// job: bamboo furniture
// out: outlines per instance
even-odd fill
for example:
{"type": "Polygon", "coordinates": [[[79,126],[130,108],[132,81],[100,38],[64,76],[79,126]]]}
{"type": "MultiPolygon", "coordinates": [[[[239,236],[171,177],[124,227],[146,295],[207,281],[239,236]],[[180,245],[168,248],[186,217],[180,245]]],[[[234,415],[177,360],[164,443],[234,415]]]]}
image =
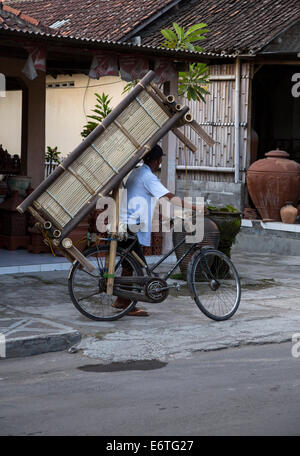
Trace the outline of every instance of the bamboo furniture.
{"type": "MultiPolygon", "coordinates": [[[[152,82],[155,73],[150,71],[88,137],[54,170],[52,174],[39,185],[17,208],[19,212],[24,213],[27,209],[37,221],[43,231],[56,247],[60,248],[66,257],[71,261],[77,260],[90,271],[94,269],[91,263],[87,261],[83,254],[73,246],[72,241],[67,236],[77,225],[82,219],[86,217],[95,206],[99,197],[105,196],[118,187],[122,180],[136,165],[151,148],[167,133],[171,131],[193,151],[197,148],[178,128],[185,124],[190,125],[205,142],[211,146],[215,143],[210,136],[193,120],[188,107],[177,104],[173,96],[166,97],[152,82]]],[[[108,279],[113,278],[113,271],[109,271],[108,279]]],[[[114,281],[109,280],[109,291],[114,281]]],[[[111,252],[110,259],[116,254],[111,252]]]]}

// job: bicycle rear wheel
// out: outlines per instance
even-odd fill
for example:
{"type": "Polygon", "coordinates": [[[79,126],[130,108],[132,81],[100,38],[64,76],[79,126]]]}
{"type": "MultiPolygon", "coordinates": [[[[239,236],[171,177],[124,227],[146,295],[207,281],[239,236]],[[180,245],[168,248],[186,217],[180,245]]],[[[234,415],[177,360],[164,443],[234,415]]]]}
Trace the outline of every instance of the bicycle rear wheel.
{"type": "Polygon", "coordinates": [[[214,320],[219,321],[226,320],[233,316],[239,306],[241,295],[241,288],[239,276],[231,260],[224,254],[217,250],[211,249],[203,250],[191,260],[188,276],[189,288],[196,303],[200,310],[208,317],[214,320]]]}
{"type": "MultiPolygon", "coordinates": [[[[125,308],[119,309],[112,306],[116,300],[116,296],[106,294],[106,280],[104,276],[108,262],[109,246],[95,246],[85,251],[84,254],[89,261],[96,267],[92,273],[88,272],[78,261],[73,265],[70,271],[68,282],[69,292],[74,306],[85,316],[93,320],[102,321],[109,321],[118,319],[122,317],[132,309],[137,301],[131,301],[125,308]]],[[[118,248],[117,251],[115,276],[121,276],[124,268],[127,270],[125,275],[138,276],[143,275],[142,269],[129,252],[121,262],[122,249],[118,248]]]]}

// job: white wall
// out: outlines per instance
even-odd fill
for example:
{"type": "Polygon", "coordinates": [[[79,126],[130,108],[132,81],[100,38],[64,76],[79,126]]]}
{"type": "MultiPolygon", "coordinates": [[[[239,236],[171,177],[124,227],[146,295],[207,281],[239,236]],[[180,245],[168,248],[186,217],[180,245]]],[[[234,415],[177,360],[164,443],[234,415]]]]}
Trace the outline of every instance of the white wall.
{"type": "MultiPolygon", "coordinates": [[[[83,139],[80,135],[84,125],[87,123],[86,115],[93,114],[92,110],[96,102],[95,92],[102,94],[104,91],[111,99],[111,108],[115,107],[123,97],[121,94],[126,83],[117,77],[104,77],[98,80],[90,79],[84,75],[78,75],[68,76],[60,75],[56,79],[47,75],[46,84],[73,81],[75,85],[74,87],[60,88],[47,88],[46,93],[46,146],[57,147],[64,157],[72,152],[83,139]]],[[[16,154],[20,155],[21,149],[21,118],[22,96],[21,91],[11,91],[6,93],[6,97],[0,97],[0,143],[11,155],[16,154]]]]}
{"type": "Polygon", "coordinates": [[[122,98],[122,93],[125,83],[116,77],[104,77],[98,80],[90,79],[83,75],[65,76],[61,75],[55,79],[50,76],[47,77],[47,84],[52,83],[74,81],[75,87],[59,88],[48,88],[46,91],[46,146],[57,147],[61,151],[63,156],[67,156],[83,139],[80,135],[84,125],[87,123],[86,115],[94,114],[91,112],[96,102],[95,92],[102,94],[104,91],[111,99],[111,107],[115,107],[119,103],[122,98]],[[89,87],[87,87],[89,81],[89,87]]]}
{"type": "Polygon", "coordinates": [[[3,148],[8,150],[8,152],[12,155],[16,154],[20,155],[21,147],[21,138],[22,96],[22,91],[6,91],[6,97],[0,97],[0,145],[2,144],[3,148]]]}

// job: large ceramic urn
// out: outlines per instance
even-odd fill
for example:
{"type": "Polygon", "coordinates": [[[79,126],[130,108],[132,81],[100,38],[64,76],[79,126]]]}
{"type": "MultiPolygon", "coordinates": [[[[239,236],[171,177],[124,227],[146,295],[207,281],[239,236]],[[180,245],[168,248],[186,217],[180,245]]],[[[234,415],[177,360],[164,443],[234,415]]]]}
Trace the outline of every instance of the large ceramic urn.
{"type": "Polygon", "coordinates": [[[281,221],[280,210],[288,200],[296,205],[300,197],[300,166],[297,162],[290,160],[287,152],[278,149],[264,154],[267,158],[258,160],[251,165],[247,173],[247,184],[249,193],[256,208],[261,216],[263,221],[281,221]]]}

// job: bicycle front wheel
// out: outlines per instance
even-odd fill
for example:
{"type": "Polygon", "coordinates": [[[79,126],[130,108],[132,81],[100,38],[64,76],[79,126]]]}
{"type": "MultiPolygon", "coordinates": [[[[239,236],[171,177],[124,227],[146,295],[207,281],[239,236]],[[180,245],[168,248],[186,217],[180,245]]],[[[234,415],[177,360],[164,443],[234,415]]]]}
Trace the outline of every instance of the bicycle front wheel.
{"type": "MultiPolygon", "coordinates": [[[[84,252],[85,257],[94,265],[94,270],[92,273],[88,271],[77,261],[72,267],[69,275],[68,284],[69,292],[74,306],[85,316],[93,320],[102,321],[109,321],[118,319],[127,314],[133,308],[136,303],[135,301],[129,301],[125,307],[121,308],[113,307],[116,300],[116,296],[106,294],[106,280],[104,276],[108,266],[109,246],[95,246],[84,252]]],[[[117,252],[115,266],[115,276],[121,276],[125,271],[124,275],[137,276],[143,275],[142,270],[129,252],[123,259],[122,250],[118,247],[117,252]]]]}
{"type": "Polygon", "coordinates": [[[241,295],[241,288],[239,276],[231,260],[224,254],[218,250],[208,249],[201,252],[195,256],[189,268],[188,279],[190,289],[196,303],[200,310],[208,317],[214,320],[219,321],[226,320],[233,316],[239,306],[241,295]]]}

